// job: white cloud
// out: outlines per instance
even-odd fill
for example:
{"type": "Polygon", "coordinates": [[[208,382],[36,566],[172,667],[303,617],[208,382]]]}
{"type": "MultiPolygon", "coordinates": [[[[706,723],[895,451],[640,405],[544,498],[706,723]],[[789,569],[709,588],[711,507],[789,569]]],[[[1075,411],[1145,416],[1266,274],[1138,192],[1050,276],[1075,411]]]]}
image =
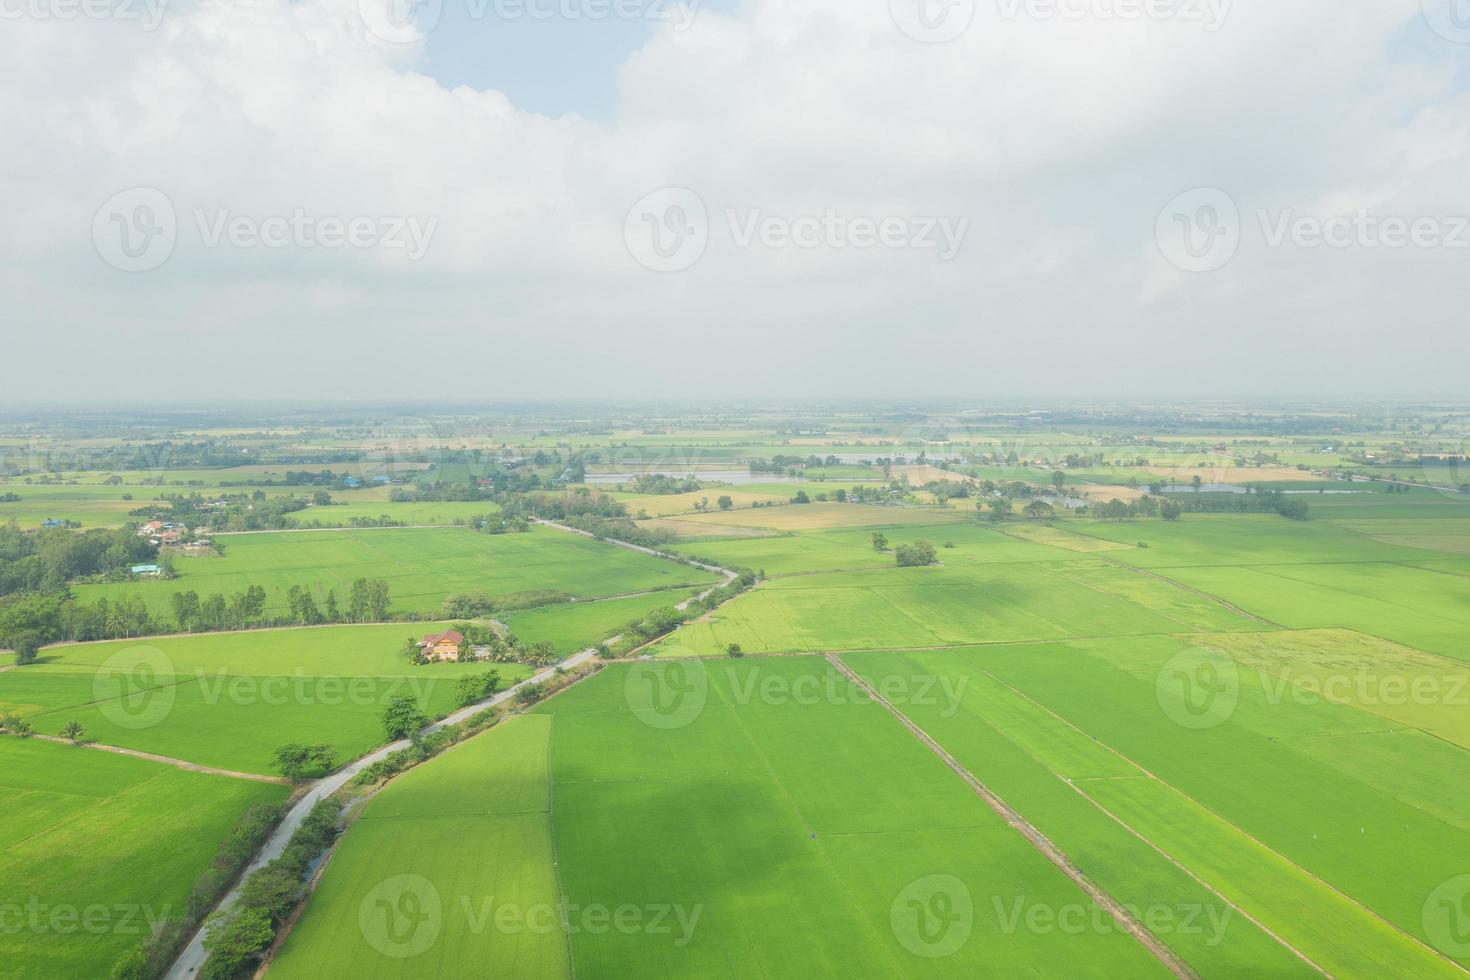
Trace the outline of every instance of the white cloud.
{"type": "MultiPolygon", "coordinates": [[[[621,67],[615,124],[525,113],[499,93],[445,88],[428,75],[422,45],[389,44],[364,27],[356,0],[205,0],[169,11],[153,33],[126,22],[9,21],[0,36],[0,79],[15,96],[0,103],[4,286],[18,299],[4,316],[6,347],[22,358],[69,340],[81,391],[138,391],[133,379],[111,380],[127,350],[190,338],[201,356],[230,352],[194,395],[255,393],[258,380],[316,378],[317,393],[395,393],[395,379],[443,363],[485,368],[486,396],[615,390],[609,378],[658,372],[667,393],[805,394],[845,390],[897,393],[905,364],[925,365],[920,392],[1199,391],[1196,365],[1208,350],[1220,391],[1291,395],[1285,384],[1324,385],[1323,357],[1349,385],[1452,382],[1465,342],[1456,324],[1465,255],[1272,250],[1255,227],[1258,208],[1324,214],[1366,207],[1416,215],[1469,214],[1470,98],[1455,90],[1455,48],[1427,31],[1417,0],[1343,6],[1235,0],[1215,31],[1183,19],[1130,21],[1006,15],[1013,0],[981,2],[972,26],[950,44],[921,44],[898,30],[886,4],[830,0],[750,0],[734,16],[703,9],[689,30],[662,29],[621,67]],[[737,247],[725,211],[781,216],[968,218],[970,230],[953,262],[915,249],[737,247]],[[438,220],[423,260],[379,249],[207,248],[197,213],[245,216],[438,220]],[[1222,186],[1237,200],[1245,223],[1239,255],[1219,273],[1183,273],[1167,264],[1152,238],[1160,207],[1183,190],[1222,186]],[[710,249],[692,270],[656,275],[632,260],[622,235],[629,207],[665,185],[694,188],[711,214],[710,249]],[[132,185],[161,189],[179,214],[178,246],[161,269],[129,276],[105,265],[90,238],[97,206],[132,185]],[[1377,365],[1407,363],[1406,344],[1440,351],[1416,378],[1385,378],[1377,365]],[[1330,349],[1338,325],[1357,347],[1303,353],[1301,333],[1330,349]],[[1213,338],[1223,330],[1249,341],[1221,351],[1213,338]]],[[[17,379],[4,398],[45,397],[55,387],[42,377],[17,379]]]]}

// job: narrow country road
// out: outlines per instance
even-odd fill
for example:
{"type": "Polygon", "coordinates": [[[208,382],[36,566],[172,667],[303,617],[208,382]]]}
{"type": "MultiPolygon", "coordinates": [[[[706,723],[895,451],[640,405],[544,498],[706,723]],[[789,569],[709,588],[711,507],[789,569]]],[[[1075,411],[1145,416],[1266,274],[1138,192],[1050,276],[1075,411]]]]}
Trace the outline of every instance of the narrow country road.
{"type": "MultiPolygon", "coordinates": [[[[402,740],[381,748],[351,763],[336,773],[310,784],[309,790],[288,812],[279,826],[241,875],[241,880],[281,855],[292,837],[316,804],[340,789],[365,768],[410,745],[409,740],[402,740]]],[[[425,728],[423,732],[431,732],[450,725],[456,725],[487,709],[510,701],[521,688],[551,680],[559,669],[572,670],[592,660],[598,652],[593,648],[581,652],[509,688],[486,701],[463,709],[425,728]]],[[[165,975],[166,980],[193,980],[207,957],[203,947],[204,929],[202,924],[165,975]]],[[[694,566],[722,576],[724,581],[677,606],[681,610],[737,578],[737,573],[722,567],[691,561],[694,566]]],[[[654,549],[605,538],[608,543],[666,560],[673,560],[654,549]]],[[[586,537],[597,536],[562,524],[538,520],[536,523],[586,537]]],[[[227,908],[237,900],[240,888],[238,884],[223,897],[216,909],[227,908]]],[[[612,637],[607,642],[615,642],[621,637],[612,637]]]]}
{"type": "MultiPolygon", "coordinates": [[[[291,837],[304,821],[316,803],[340,789],[365,768],[395,752],[408,748],[410,743],[407,739],[383,747],[355,761],[336,773],[315,782],[307,793],[294,805],[242,875],[242,879],[282,855],[291,837]]],[[[431,732],[450,725],[458,724],[488,708],[502,704],[514,697],[519,690],[532,684],[545,683],[554,677],[557,667],[551,667],[509,688],[486,701],[463,709],[425,728],[423,732],[431,732]]],[[[165,975],[168,980],[187,980],[196,976],[206,957],[203,945],[204,930],[202,925],[165,975]]],[[[595,650],[589,649],[570,657],[558,666],[569,671],[584,664],[595,656],[595,650]]],[[[229,891],[216,908],[224,909],[233,904],[239,896],[239,885],[229,891]]]]}

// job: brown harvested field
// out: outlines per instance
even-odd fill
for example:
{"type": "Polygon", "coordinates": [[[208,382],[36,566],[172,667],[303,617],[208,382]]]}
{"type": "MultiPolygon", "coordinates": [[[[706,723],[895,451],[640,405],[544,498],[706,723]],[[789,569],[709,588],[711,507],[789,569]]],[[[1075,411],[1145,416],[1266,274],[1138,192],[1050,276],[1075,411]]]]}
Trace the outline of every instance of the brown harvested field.
{"type": "Polygon", "coordinates": [[[1285,466],[1265,467],[1238,467],[1231,463],[1225,462],[1219,465],[1200,466],[1194,465],[1166,466],[1152,466],[1143,468],[1143,472],[1173,480],[1179,483],[1191,483],[1195,475],[1199,475],[1203,483],[1238,484],[1261,482],[1312,481],[1322,479],[1308,472],[1285,466]]]}
{"type": "Polygon", "coordinates": [[[893,479],[899,479],[906,477],[912,486],[921,486],[930,482],[945,480],[958,482],[969,479],[962,475],[929,465],[906,465],[904,466],[893,466],[891,470],[893,479]]]}
{"type": "Polygon", "coordinates": [[[731,529],[748,528],[782,531],[820,530],[838,528],[919,524],[932,524],[945,521],[966,519],[971,515],[955,511],[893,507],[859,504],[815,503],[808,505],[789,505],[715,513],[679,518],[680,526],[718,528],[722,534],[739,533],[731,529]]]}
{"type": "Polygon", "coordinates": [[[685,517],[661,517],[637,521],[640,527],[650,530],[665,528],[671,529],[684,540],[697,539],[738,537],[743,538],[773,537],[781,533],[773,529],[710,523],[697,518],[685,517]]]}
{"type": "Polygon", "coordinates": [[[1072,488],[1080,493],[1091,502],[1105,502],[1115,499],[1128,503],[1141,499],[1149,494],[1146,490],[1119,485],[1075,483],[1072,488]]]}
{"type": "Polygon", "coordinates": [[[717,501],[722,496],[729,496],[737,509],[750,509],[752,504],[774,502],[785,505],[792,495],[772,492],[749,492],[726,487],[713,487],[708,489],[685,494],[667,495],[638,494],[614,492],[609,495],[626,504],[630,512],[635,515],[641,511],[655,518],[680,515],[692,515],[696,513],[696,505],[707,499],[712,512],[718,512],[717,501]]]}
{"type": "Polygon", "coordinates": [[[1118,550],[1133,550],[1133,545],[1077,534],[1052,525],[1034,524],[1018,524],[1005,526],[1005,532],[1015,537],[1041,544],[1081,553],[1094,553],[1118,550]]]}

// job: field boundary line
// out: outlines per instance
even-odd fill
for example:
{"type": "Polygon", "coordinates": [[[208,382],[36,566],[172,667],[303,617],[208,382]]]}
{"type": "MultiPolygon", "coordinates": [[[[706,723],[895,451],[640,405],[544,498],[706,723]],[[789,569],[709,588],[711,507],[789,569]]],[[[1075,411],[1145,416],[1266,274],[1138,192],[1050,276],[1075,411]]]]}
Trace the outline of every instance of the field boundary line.
{"type": "Polygon", "coordinates": [[[84,742],[74,743],[68,738],[39,734],[28,736],[42,741],[113,753],[141,759],[171,766],[182,770],[243,780],[287,786],[293,785],[289,780],[281,777],[222,769],[189,762],[184,760],[96,742],[84,742]]]}
{"type": "Polygon", "coordinates": [[[922,729],[883,697],[835,654],[828,654],[826,658],[836,669],[883,707],[954,772],[961,777],[1002,820],[1019,833],[1073,883],[1113,917],[1116,922],[1177,977],[1191,979],[1199,977],[1180,956],[1140,924],[1125,907],[1089,878],[1054,844],[922,729]]]}
{"type": "MultiPolygon", "coordinates": [[[[995,729],[1021,752],[1054,775],[1080,796],[1183,873],[1316,971],[1327,977],[1332,975],[1202,878],[1083,791],[1076,783],[1082,782],[1107,781],[1152,780],[1177,791],[1174,787],[1100,740],[1096,742],[1136,771],[1127,775],[1083,777],[1075,779],[1058,773],[1026,747],[1012,740],[1004,732],[995,729]]],[[[976,666],[976,670],[996,684],[1084,737],[1090,737],[1080,727],[983,668],[976,666]]]]}
{"type": "MultiPolygon", "coordinates": [[[[1261,848],[1347,902],[1424,949],[1432,955],[1450,963],[1464,973],[1470,972],[1458,963],[1343,890],[1322,878],[1290,857],[1265,842],[1213,808],[1205,804],[1171,782],[1162,778],[1113,746],[1094,736],[1041,702],[985,669],[972,664],[979,672],[1017,695],[1112,753],[1148,778],[1158,782],[1261,848]]],[[[1118,820],[1074,785],[1071,781],[1059,776],[1078,792],[1109,816],[1118,820]]],[[[1139,837],[1169,860],[1174,859],[1141,836],[1139,837]]],[[[1307,962],[1312,963],[1304,954],[1282,941],[1290,949],[1307,962]]],[[[1132,833],[1138,833],[1122,821],[1117,821],[1132,833]]],[[[1181,869],[1191,873],[1181,865],[1181,869]]],[[[1267,929],[1268,934],[1275,935],[1267,929]]],[[[1221,896],[1222,900],[1230,901],[1221,896]]]]}
{"type": "Polygon", "coordinates": [[[1174,580],[1151,570],[1138,567],[1107,557],[1105,553],[1099,553],[1100,560],[1142,575],[1154,578],[1181,590],[1195,594],[1217,603],[1236,614],[1279,630],[1285,630],[1289,628],[1265,618],[1236,605],[1221,597],[1174,580]]]}
{"type": "Polygon", "coordinates": [[[555,809],[555,789],[556,781],[552,768],[552,745],[556,735],[556,716],[554,712],[550,716],[546,750],[547,808],[545,812],[552,863],[553,876],[557,893],[569,977],[574,980],[576,976],[575,959],[572,947],[568,897],[561,873],[555,809]]]}

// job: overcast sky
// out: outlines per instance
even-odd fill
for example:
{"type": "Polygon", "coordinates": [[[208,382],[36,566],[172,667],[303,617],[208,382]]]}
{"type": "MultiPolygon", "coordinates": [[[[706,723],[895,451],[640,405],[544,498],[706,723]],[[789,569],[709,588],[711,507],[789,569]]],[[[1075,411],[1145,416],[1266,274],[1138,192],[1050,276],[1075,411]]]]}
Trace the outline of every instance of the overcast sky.
{"type": "Polygon", "coordinates": [[[261,399],[476,400],[577,397],[1028,396],[1452,397],[1465,394],[1470,238],[1470,0],[703,0],[237,0],[0,0],[0,215],[0,405],[261,399]]]}

